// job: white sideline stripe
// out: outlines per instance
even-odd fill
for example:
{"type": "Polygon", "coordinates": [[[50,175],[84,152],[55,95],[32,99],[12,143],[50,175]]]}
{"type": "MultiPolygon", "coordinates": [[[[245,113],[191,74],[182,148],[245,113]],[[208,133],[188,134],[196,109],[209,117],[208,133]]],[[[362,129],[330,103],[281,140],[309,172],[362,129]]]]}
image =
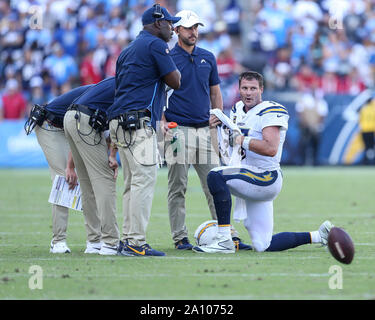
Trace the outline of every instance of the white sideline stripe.
{"type": "MultiPolygon", "coordinates": [[[[366,217],[375,217],[375,213],[368,212],[356,213],[355,214],[347,212],[348,213],[338,212],[332,212],[325,215],[328,217],[357,217],[359,216],[363,218],[366,217]]],[[[278,218],[304,218],[308,217],[310,218],[316,216],[316,212],[306,213],[307,212],[301,213],[292,213],[294,214],[283,212],[276,213],[276,215],[279,215],[278,218]]],[[[186,215],[191,216],[205,217],[208,219],[210,216],[209,212],[199,212],[201,213],[193,212],[187,212],[186,215]]],[[[153,212],[152,211],[151,216],[160,217],[168,217],[168,213],[153,212]]]]}
{"type": "MultiPolygon", "coordinates": [[[[314,277],[312,278],[321,277],[329,277],[333,275],[329,273],[274,273],[236,273],[236,277],[246,277],[250,278],[269,277],[314,277]]],[[[103,273],[97,274],[85,273],[83,277],[104,278],[142,278],[153,277],[151,278],[160,277],[171,277],[170,273],[147,274],[135,275],[136,274],[118,273],[113,274],[103,273]]],[[[228,277],[229,273],[211,272],[201,272],[197,273],[189,274],[189,276],[196,277],[228,277]]],[[[350,272],[350,276],[364,276],[366,277],[375,275],[375,273],[357,272],[350,272]]],[[[17,277],[30,277],[30,273],[7,273],[6,276],[17,277]]],[[[61,275],[57,275],[56,273],[43,273],[43,277],[54,278],[61,278],[61,275]]],[[[71,278],[75,278],[74,272],[70,273],[71,278]]],[[[80,278],[83,278],[80,274],[80,278]]]]}
{"type": "MultiPolygon", "coordinates": [[[[4,243],[0,243],[0,247],[9,247],[14,246],[15,248],[22,247],[37,247],[41,248],[45,247],[49,248],[50,244],[44,245],[46,246],[41,245],[31,244],[24,244],[4,243]]],[[[67,241],[68,246],[71,247],[82,247],[84,250],[86,244],[84,242],[82,243],[69,243],[69,241],[67,241]]],[[[356,243],[355,241],[354,246],[375,246],[375,243],[356,243]]],[[[6,233],[9,235],[13,235],[17,236],[21,233],[6,233]]],[[[319,244],[309,244],[307,245],[314,246],[318,246],[315,248],[319,249],[319,244]]],[[[152,246],[159,247],[160,247],[160,244],[156,243],[152,246]]],[[[35,234],[33,233],[25,233],[28,234],[35,234]]],[[[164,251],[167,248],[163,248],[164,251]]],[[[26,234],[24,233],[22,232],[22,234],[26,234]]],[[[1,232],[0,235],[2,234],[1,232]]],[[[42,233],[37,233],[40,234],[42,233]]]]}
{"type": "MultiPolygon", "coordinates": [[[[23,213],[19,214],[17,213],[15,214],[1,214],[1,217],[8,218],[13,218],[17,219],[22,218],[28,218],[32,219],[39,218],[51,218],[50,213],[42,214],[23,213]]],[[[347,213],[343,212],[332,212],[327,214],[327,217],[355,217],[375,217],[375,213],[367,212],[355,213],[355,214],[348,212],[347,213]]],[[[292,214],[284,212],[280,212],[276,214],[281,216],[278,218],[303,218],[316,216],[316,212],[306,213],[307,212],[301,213],[294,213],[292,214]]],[[[207,212],[187,212],[187,215],[196,217],[209,218],[210,214],[207,206],[207,212]]],[[[168,217],[168,212],[152,212],[150,216],[157,217],[168,217]]],[[[77,215],[83,217],[81,213],[74,213],[77,215]]],[[[121,211],[117,213],[121,216],[121,211]]]]}
{"type": "MultiPolygon", "coordinates": [[[[214,305],[216,300],[229,300],[225,303],[230,306],[232,300],[284,300],[282,299],[292,300],[296,299],[301,301],[301,297],[296,295],[224,295],[220,296],[206,295],[180,295],[179,300],[211,300],[214,305]]],[[[330,300],[334,299],[338,300],[347,299],[353,299],[351,300],[362,299],[372,300],[375,298],[374,294],[369,293],[357,294],[350,294],[342,297],[338,297],[333,291],[332,295],[317,295],[304,293],[303,299],[308,300],[330,300]]],[[[98,295],[92,295],[92,299],[107,300],[119,299],[136,300],[159,300],[163,301],[176,299],[176,296],[136,296],[129,294],[124,294],[113,296],[98,295]]],[[[19,300],[19,297],[13,296],[8,296],[4,298],[2,296],[2,300],[19,300]]],[[[57,298],[48,295],[44,295],[38,298],[49,300],[57,298]]],[[[83,296],[70,296],[68,300],[81,300],[83,296]]]]}
{"type": "Polygon", "coordinates": [[[21,232],[21,231],[17,233],[13,232],[0,232],[0,235],[17,235],[17,236],[21,234],[24,235],[28,234],[27,235],[41,234],[45,234],[45,232],[21,232]]]}
{"type": "MultiPolygon", "coordinates": [[[[175,256],[153,257],[135,257],[113,256],[104,256],[83,254],[83,248],[80,256],[73,256],[70,254],[54,254],[50,253],[51,257],[45,258],[0,258],[0,261],[17,261],[22,260],[22,262],[37,261],[56,261],[60,260],[79,261],[102,261],[106,259],[118,259],[118,261],[125,259],[151,259],[174,260],[183,260],[190,261],[194,260],[213,261],[222,261],[226,260],[231,261],[244,261],[244,256],[238,257],[234,256],[230,257],[220,257],[219,254],[210,256],[197,256],[181,257],[175,256]]],[[[293,257],[289,256],[259,256],[249,255],[250,260],[247,262],[252,263],[257,262],[263,260],[279,260],[284,259],[291,260],[289,259],[298,260],[305,260],[322,259],[322,257],[314,256],[293,257]]],[[[354,260],[374,260],[375,256],[355,256],[354,260]]],[[[327,259],[331,259],[331,257],[327,252],[327,259]]]]}

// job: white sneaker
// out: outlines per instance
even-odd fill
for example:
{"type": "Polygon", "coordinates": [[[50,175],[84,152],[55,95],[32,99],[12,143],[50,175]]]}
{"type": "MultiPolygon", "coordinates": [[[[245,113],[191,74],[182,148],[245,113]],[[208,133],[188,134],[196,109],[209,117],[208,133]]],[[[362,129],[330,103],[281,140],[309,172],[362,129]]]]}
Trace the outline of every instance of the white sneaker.
{"type": "Polygon", "coordinates": [[[117,255],[118,247],[116,246],[111,246],[107,244],[103,243],[99,252],[100,255],[117,255]]]}
{"type": "Polygon", "coordinates": [[[85,250],[84,253],[89,254],[99,254],[99,252],[102,246],[102,242],[96,243],[94,243],[87,241],[87,245],[85,250]]]}
{"type": "Polygon", "coordinates": [[[58,242],[54,244],[51,241],[50,252],[51,253],[71,253],[71,251],[67,245],[65,241],[61,241],[63,242],[58,242]]]}
{"type": "Polygon", "coordinates": [[[321,226],[319,227],[318,231],[320,235],[321,239],[321,242],[323,246],[326,246],[328,242],[328,236],[330,231],[334,226],[331,222],[327,220],[328,221],[323,222],[321,226]]]}
{"type": "Polygon", "coordinates": [[[196,246],[191,249],[194,251],[200,253],[202,252],[207,253],[235,253],[235,246],[231,237],[226,237],[222,235],[218,234],[217,234],[212,243],[208,245],[196,246]]]}

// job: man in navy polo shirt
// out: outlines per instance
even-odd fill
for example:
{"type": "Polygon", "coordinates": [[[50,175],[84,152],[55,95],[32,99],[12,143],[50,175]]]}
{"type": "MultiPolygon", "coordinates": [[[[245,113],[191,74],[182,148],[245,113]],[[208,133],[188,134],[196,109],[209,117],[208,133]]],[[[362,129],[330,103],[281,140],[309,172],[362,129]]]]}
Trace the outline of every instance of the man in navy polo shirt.
{"type": "MultiPolygon", "coordinates": [[[[207,176],[211,169],[219,166],[219,159],[212,146],[209,127],[210,109],[223,109],[223,104],[217,67],[215,56],[210,52],[196,46],[199,25],[203,26],[197,14],[189,10],[183,10],[175,15],[182,18],[175,25],[175,31],[178,36],[178,41],[171,51],[171,55],[182,75],[181,87],[173,92],[169,98],[168,107],[165,112],[165,128],[167,122],[176,122],[181,134],[177,135],[182,148],[175,158],[168,156],[168,149],[166,144],[166,159],[168,166],[168,207],[172,236],[176,249],[187,250],[193,249],[188,239],[188,232],[185,222],[185,196],[188,180],[188,172],[190,165],[193,165],[198,175],[209,206],[212,218],[217,220],[214,202],[207,185],[207,176]]],[[[240,242],[235,229],[233,232],[239,248],[249,247],[240,242]]]]}
{"type": "Polygon", "coordinates": [[[107,255],[116,255],[119,242],[119,233],[116,215],[116,181],[118,165],[116,158],[116,154],[112,149],[107,128],[106,110],[114,102],[115,82],[115,77],[110,77],[93,86],[87,90],[72,103],[64,118],[65,134],[69,143],[80,184],[83,208],[92,207],[91,211],[84,211],[85,224],[88,239],[85,253],[107,255]]]}
{"type": "Polygon", "coordinates": [[[159,5],[155,5],[145,11],[142,17],[143,29],[132,43],[121,52],[116,64],[116,87],[114,103],[107,111],[110,128],[110,133],[114,146],[118,148],[123,170],[124,181],[123,208],[124,219],[122,235],[123,241],[120,242],[119,254],[139,256],[163,256],[165,253],[152,249],[146,242],[146,230],[150,215],[157,170],[156,125],[161,119],[163,108],[165,104],[165,84],[174,89],[178,89],[180,85],[180,74],[169,53],[167,42],[171,39],[173,32],[172,24],[180,19],[170,15],[167,10],[159,5]]]}
{"type": "MultiPolygon", "coordinates": [[[[56,175],[65,176],[67,181],[73,186],[77,181],[77,176],[74,169],[74,163],[68,164],[69,145],[64,133],[63,120],[65,114],[72,101],[86,91],[91,86],[87,85],[76,88],[65,93],[55,98],[44,107],[45,113],[45,120],[41,126],[35,126],[35,132],[39,143],[44,153],[50,169],[51,177],[53,182],[56,175]]],[[[68,219],[68,208],[53,204],[52,207],[52,231],[53,235],[50,248],[50,253],[69,253],[71,252],[66,242],[68,219]]],[[[90,204],[83,209],[88,211],[92,210],[93,206],[90,204]]]]}

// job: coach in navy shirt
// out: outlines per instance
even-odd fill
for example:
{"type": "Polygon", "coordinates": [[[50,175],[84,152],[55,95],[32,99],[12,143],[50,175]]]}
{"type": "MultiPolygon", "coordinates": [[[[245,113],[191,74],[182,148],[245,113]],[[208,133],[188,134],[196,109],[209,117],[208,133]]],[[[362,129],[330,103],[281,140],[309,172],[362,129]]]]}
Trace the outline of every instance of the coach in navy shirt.
{"type": "Polygon", "coordinates": [[[142,111],[149,110],[152,114],[152,124],[155,129],[156,122],[161,120],[162,111],[164,106],[165,83],[172,88],[178,88],[180,84],[180,75],[175,64],[170,56],[167,42],[170,40],[173,33],[172,28],[172,23],[180,19],[170,16],[167,10],[163,8],[161,12],[164,17],[159,19],[153,17],[154,7],[146,11],[142,18],[144,28],[137,37],[126,49],[121,52],[116,64],[116,91],[113,105],[107,110],[109,121],[123,114],[128,111],[142,111]]]}
{"type": "Polygon", "coordinates": [[[47,119],[49,123],[57,127],[63,127],[63,119],[68,108],[75,99],[76,99],[83,93],[93,85],[86,85],[84,86],[78,87],[71,90],[57,97],[50,102],[44,107],[47,112],[47,119]]]}
{"type": "MultiPolygon", "coordinates": [[[[179,126],[203,127],[207,127],[210,114],[210,108],[218,108],[222,109],[222,101],[220,89],[220,83],[215,56],[210,52],[196,46],[186,46],[183,42],[181,36],[179,36],[179,41],[171,51],[171,56],[180,71],[182,76],[181,87],[173,92],[169,99],[169,106],[165,112],[165,116],[168,122],[171,121],[177,122],[179,126]]],[[[192,33],[197,30],[197,25],[190,28],[185,28],[192,33]]],[[[195,36],[190,36],[187,41],[194,42],[195,36]]],[[[182,28],[176,26],[177,32],[181,33],[182,28]]]]}
{"type": "Polygon", "coordinates": [[[178,89],[180,85],[180,74],[170,55],[167,43],[173,35],[173,23],[177,22],[180,18],[172,17],[167,10],[159,5],[156,5],[145,11],[142,17],[143,29],[132,43],[121,52],[116,64],[116,88],[114,102],[107,112],[110,123],[110,133],[112,141],[118,149],[122,165],[125,182],[125,189],[123,197],[123,206],[124,222],[122,236],[123,240],[120,244],[119,254],[130,256],[163,256],[165,253],[152,249],[146,242],[146,230],[150,215],[156,179],[157,161],[156,134],[157,122],[161,120],[163,108],[165,104],[165,84],[174,89],[178,89]]]}
{"type": "Polygon", "coordinates": [[[178,42],[171,51],[171,55],[181,73],[181,87],[173,92],[169,99],[168,107],[165,112],[165,122],[176,122],[181,133],[180,144],[182,148],[176,157],[171,157],[166,143],[166,159],[168,166],[168,207],[172,237],[176,249],[185,250],[193,249],[188,239],[188,232],[185,222],[185,195],[187,187],[189,166],[193,165],[199,176],[203,190],[207,199],[212,218],[217,220],[214,203],[207,185],[207,176],[210,170],[218,166],[219,161],[211,143],[209,124],[210,108],[218,108],[222,110],[223,104],[217,67],[215,56],[210,52],[196,46],[198,35],[198,26],[203,25],[195,12],[188,10],[183,10],[175,15],[182,18],[175,25],[175,31],[178,36],[178,42]]]}
{"type": "Polygon", "coordinates": [[[115,77],[110,77],[101,81],[97,84],[90,87],[85,93],[78,97],[73,101],[73,104],[84,105],[93,110],[98,109],[106,113],[108,108],[112,105],[114,101],[115,87],[115,77]]]}
{"type": "Polygon", "coordinates": [[[106,113],[108,108],[114,102],[115,82],[115,77],[110,77],[91,87],[74,101],[64,118],[65,133],[71,149],[72,156],[80,183],[83,208],[89,205],[93,207],[90,211],[84,213],[85,223],[88,239],[85,254],[116,255],[119,242],[119,233],[116,216],[116,181],[118,165],[112,151],[107,128],[106,113]],[[108,157],[108,145],[110,150],[108,157]]]}
{"type": "MultiPolygon", "coordinates": [[[[88,85],[79,87],[71,90],[57,97],[48,103],[44,108],[46,112],[45,120],[41,126],[36,125],[35,130],[38,142],[44,153],[50,169],[51,177],[53,182],[56,175],[65,176],[67,180],[72,182],[72,184],[76,184],[77,176],[73,168],[67,168],[69,149],[69,145],[65,136],[63,128],[63,118],[71,102],[92,86],[88,85]]],[[[53,204],[52,207],[52,231],[53,235],[50,247],[50,252],[55,254],[62,253],[70,253],[70,248],[68,247],[66,239],[67,235],[68,215],[68,208],[53,204]]],[[[92,208],[88,207],[83,210],[89,210],[92,208]]]]}

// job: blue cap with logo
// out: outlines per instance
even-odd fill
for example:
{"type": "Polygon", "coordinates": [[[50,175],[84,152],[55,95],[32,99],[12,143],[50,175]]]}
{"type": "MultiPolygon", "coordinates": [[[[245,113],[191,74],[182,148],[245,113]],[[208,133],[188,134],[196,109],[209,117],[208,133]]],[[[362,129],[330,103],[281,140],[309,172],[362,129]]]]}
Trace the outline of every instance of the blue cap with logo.
{"type": "Polygon", "coordinates": [[[143,13],[142,18],[142,24],[145,25],[151,24],[159,20],[165,20],[170,21],[174,23],[178,22],[181,18],[182,17],[175,17],[170,15],[167,9],[163,7],[158,4],[155,4],[154,6],[148,9],[143,13]]]}

